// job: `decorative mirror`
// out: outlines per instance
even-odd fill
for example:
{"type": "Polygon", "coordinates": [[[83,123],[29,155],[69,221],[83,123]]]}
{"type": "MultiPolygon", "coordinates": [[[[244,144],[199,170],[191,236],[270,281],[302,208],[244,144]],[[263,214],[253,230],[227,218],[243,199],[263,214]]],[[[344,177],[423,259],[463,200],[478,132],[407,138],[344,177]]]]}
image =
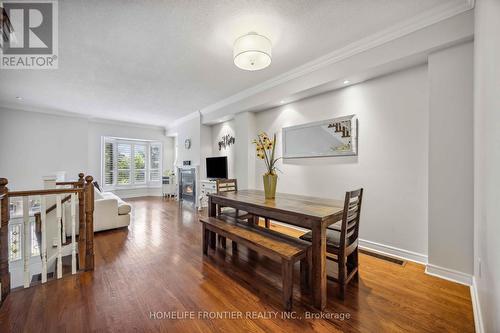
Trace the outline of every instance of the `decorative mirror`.
{"type": "Polygon", "coordinates": [[[357,119],[355,115],[350,115],[342,117],[290,127],[283,128],[283,158],[297,158],[316,157],[339,156],[350,156],[357,155],[357,119]]]}

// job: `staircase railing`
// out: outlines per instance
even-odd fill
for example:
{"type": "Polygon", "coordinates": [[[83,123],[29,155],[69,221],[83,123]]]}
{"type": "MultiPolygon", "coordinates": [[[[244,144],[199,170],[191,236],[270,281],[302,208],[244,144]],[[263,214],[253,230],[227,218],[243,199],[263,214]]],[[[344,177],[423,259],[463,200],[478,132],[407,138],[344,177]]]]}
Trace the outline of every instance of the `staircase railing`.
{"type": "MultiPolygon", "coordinates": [[[[10,216],[9,199],[15,197],[23,197],[24,249],[24,288],[30,287],[30,276],[31,278],[29,263],[31,252],[30,246],[31,233],[31,225],[29,213],[29,197],[40,197],[40,211],[34,214],[36,226],[41,235],[41,244],[40,249],[42,264],[42,270],[41,279],[44,284],[47,280],[47,246],[46,237],[47,213],[56,210],[56,219],[58,226],[57,263],[57,278],[62,278],[62,222],[62,211],[64,201],[69,201],[71,205],[71,241],[72,275],[79,270],[90,271],[94,269],[93,227],[94,195],[93,176],[88,176],[84,178],[84,174],[80,172],[78,181],[72,182],[61,182],[55,184],[71,186],[70,188],[62,188],[24,191],[9,191],[7,187],[8,180],[0,177],[0,287],[1,293],[0,305],[10,292],[11,286],[9,267],[9,224],[10,216]],[[78,226],[79,231],[78,240],[78,266],[76,258],[76,202],[78,202],[79,221],[78,226]],[[55,205],[46,208],[46,197],[55,195],[56,199],[55,205]]],[[[63,238],[66,239],[66,233],[63,238]]]]}

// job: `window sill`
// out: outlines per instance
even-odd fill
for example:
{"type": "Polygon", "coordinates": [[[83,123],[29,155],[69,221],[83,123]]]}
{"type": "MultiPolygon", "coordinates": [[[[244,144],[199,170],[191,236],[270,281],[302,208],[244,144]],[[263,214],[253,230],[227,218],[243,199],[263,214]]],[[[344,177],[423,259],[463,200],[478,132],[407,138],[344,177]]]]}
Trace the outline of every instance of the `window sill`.
{"type": "Polygon", "coordinates": [[[161,189],[161,185],[133,185],[131,186],[123,186],[107,187],[103,187],[103,192],[118,191],[123,190],[127,190],[146,189],[161,189]]]}

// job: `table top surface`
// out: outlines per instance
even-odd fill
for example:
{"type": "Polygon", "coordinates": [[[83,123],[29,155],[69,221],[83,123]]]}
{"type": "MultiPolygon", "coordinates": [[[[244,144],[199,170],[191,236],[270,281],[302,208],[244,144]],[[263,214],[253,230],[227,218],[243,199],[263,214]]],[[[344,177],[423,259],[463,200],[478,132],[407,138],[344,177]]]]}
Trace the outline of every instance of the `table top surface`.
{"type": "Polygon", "coordinates": [[[281,193],[276,193],[275,199],[265,199],[264,191],[260,190],[241,190],[234,192],[225,192],[217,194],[208,194],[210,197],[219,198],[257,207],[302,215],[306,218],[319,219],[324,220],[333,217],[341,217],[344,204],[343,200],[339,200],[320,198],[309,196],[281,193]]]}

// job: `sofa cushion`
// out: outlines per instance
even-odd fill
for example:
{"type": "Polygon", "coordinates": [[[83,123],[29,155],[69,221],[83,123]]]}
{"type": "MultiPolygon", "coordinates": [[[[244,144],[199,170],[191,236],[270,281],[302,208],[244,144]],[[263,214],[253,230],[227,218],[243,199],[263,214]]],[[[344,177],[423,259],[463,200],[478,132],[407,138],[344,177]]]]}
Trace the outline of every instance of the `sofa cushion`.
{"type": "Polygon", "coordinates": [[[114,193],[108,192],[102,192],[101,195],[103,199],[113,199],[117,200],[118,206],[118,214],[121,215],[129,214],[131,211],[131,206],[116,195],[114,193]]]}

